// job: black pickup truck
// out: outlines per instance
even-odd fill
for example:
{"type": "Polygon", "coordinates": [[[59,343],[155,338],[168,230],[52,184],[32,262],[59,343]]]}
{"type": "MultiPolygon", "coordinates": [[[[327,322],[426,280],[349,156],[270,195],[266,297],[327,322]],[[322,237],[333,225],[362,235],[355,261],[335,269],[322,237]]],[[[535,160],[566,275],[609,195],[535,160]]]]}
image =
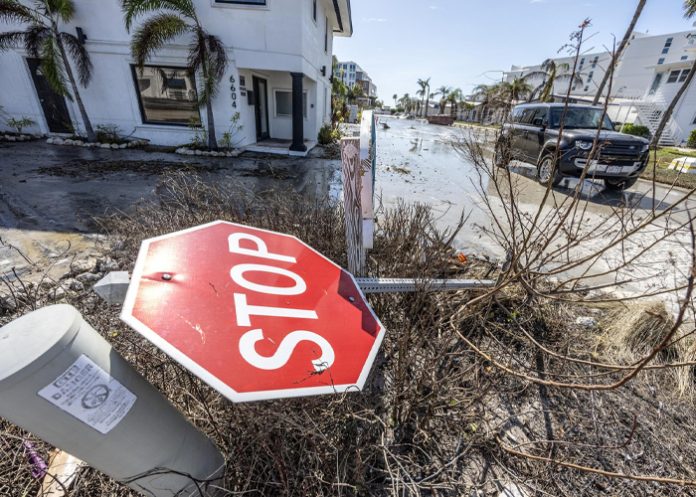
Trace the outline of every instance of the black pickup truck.
{"type": "Polygon", "coordinates": [[[496,165],[504,167],[513,159],[537,165],[539,183],[557,185],[565,177],[579,177],[587,167],[586,178],[603,179],[607,189],[619,191],[627,189],[633,185],[647,165],[649,154],[649,141],[643,138],[616,132],[610,119],[605,116],[602,108],[589,106],[546,103],[522,104],[513,109],[511,123],[504,125],[497,144],[495,157],[496,165]],[[591,161],[587,160],[598,136],[597,145],[591,161]]]}

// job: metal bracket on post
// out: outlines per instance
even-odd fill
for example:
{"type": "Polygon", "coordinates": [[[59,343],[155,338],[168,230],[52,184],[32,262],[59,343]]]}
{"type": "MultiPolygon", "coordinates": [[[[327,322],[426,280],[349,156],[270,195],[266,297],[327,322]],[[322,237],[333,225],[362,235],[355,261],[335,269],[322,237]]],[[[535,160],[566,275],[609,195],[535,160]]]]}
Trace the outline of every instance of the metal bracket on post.
{"type": "MultiPolygon", "coordinates": [[[[495,287],[496,282],[492,280],[460,279],[407,279],[385,278],[355,278],[358,285],[365,294],[392,293],[407,293],[422,290],[435,292],[467,290],[481,290],[495,287]]],[[[94,289],[97,294],[108,303],[120,305],[124,302],[130,280],[127,272],[113,272],[108,274],[95,285],[94,289]]]]}
{"type": "Polygon", "coordinates": [[[357,283],[365,294],[389,293],[403,293],[414,292],[420,290],[439,292],[443,291],[476,290],[491,288],[495,286],[495,281],[485,280],[429,279],[422,280],[412,279],[376,278],[356,278],[357,283]]]}

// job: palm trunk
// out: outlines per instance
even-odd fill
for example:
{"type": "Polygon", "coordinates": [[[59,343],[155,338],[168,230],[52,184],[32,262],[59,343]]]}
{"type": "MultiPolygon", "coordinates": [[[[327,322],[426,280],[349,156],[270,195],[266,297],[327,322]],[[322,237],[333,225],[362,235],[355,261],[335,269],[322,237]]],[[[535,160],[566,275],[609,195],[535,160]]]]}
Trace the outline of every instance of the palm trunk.
{"type": "Polygon", "coordinates": [[[77,84],[64,47],[56,28],[53,29],[54,37],[59,48],[64,67],[72,88],[73,96],[77,104],[89,142],[96,142],[96,135],[93,128],[80,95],[77,84]]]}
{"type": "Polygon", "coordinates": [[[208,145],[209,149],[214,150],[218,148],[213,110],[212,106],[212,102],[210,99],[206,104],[207,117],[208,133],[208,145]]]}
{"type": "Polygon", "coordinates": [[[660,139],[676,107],[689,88],[696,74],[696,62],[695,60],[687,78],[684,82],[666,110],[663,115],[660,123],[652,139],[651,147],[657,147],[660,139]]]}
{"type": "Polygon", "coordinates": [[[424,118],[428,119],[427,118],[428,116],[428,111],[430,94],[428,91],[427,96],[425,101],[424,114],[424,118]]]}
{"type": "MultiPolygon", "coordinates": [[[[205,102],[206,106],[207,125],[208,145],[209,150],[215,150],[218,148],[215,125],[214,115],[212,105],[212,98],[209,94],[205,102]]],[[[208,55],[207,52],[202,63],[201,68],[203,76],[207,80],[203,83],[207,86],[210,84],[207,78],[213,77],[209,74],[207,60],[208,55]]]]}
{"type": "MultiPolygon", "coordinates": [[[[640,0],[631,22],[620,44],[616,53],[616,57],[612,59],[610,67],[608,67],[600,84],[593,102],[593,105],[598,105],[609,79],[613,74],[616,66],[619,62],[621,57],[629,42],[632,34],[645,6],[647,0],[640,0]]],[[[609,99],[610,95],[607,96],[609,99]]]]}

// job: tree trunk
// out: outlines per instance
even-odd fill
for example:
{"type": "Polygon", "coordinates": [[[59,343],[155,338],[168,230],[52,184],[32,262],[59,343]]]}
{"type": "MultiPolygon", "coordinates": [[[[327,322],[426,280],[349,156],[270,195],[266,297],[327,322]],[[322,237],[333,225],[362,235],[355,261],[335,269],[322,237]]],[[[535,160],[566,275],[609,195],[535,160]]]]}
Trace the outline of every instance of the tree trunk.
{"type": "Polygon", "coordinates": [[[426,118],[427,120],[428,115],[428,111],[430,95],[429,91],[428,91],[425,102],[424,111],[424,118],[426,118]]]}
{"type": "Polygon", "coordinates": [[[663,115],[660,123],[652,139],[651,147],[657,147],[660,139],[675,109],[679,102],[688,90],[696,74],[696,62],[695,60],[687,78],[684,82],[666,110],[663,115]]]}
{"type": "Polygon", "coordinates": [[[212,105],[212,100],[209,100],[206,104],[207,117],[208,133],[208,146],[210,150],[215,150],[218,148],[213,110],[212,105]]]}
{"type": "MultiPolygon", "coordinates": [[[[632,34],[645,6],[647,0],[639,0],[639,2],[631,22],[617,50],[615,58],[613,58],[610,65],[607,69],[601,83],[600,84],[593,102],[593,105],[598,105],[604,90],[618,63],[630,40],[632,34]]],[[[607,96],[609,99],[610,95],[607,96]]]]}
{"type": "Polygon", "coordinates": [[[93,128],[80,95],[78,88],[71,66],[61,39],[56,29],[53,30],[54,37],[59,48],[64,67],[72,88],[73,96],[77,104],[89,142],[96,142],[96,135],[93,128]]]}

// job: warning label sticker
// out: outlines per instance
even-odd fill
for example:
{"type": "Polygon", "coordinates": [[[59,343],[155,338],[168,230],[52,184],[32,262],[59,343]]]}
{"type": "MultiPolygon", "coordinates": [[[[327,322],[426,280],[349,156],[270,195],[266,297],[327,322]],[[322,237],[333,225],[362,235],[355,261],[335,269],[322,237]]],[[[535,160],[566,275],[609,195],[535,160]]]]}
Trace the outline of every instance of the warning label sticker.
{"type": "Polygon", "coordinates": [[[110,433],[128,413],[137,399],[135,395],[83,354],[60,376],[52,383],[39,391],[38,395],[103,434],[110,433]]]}

